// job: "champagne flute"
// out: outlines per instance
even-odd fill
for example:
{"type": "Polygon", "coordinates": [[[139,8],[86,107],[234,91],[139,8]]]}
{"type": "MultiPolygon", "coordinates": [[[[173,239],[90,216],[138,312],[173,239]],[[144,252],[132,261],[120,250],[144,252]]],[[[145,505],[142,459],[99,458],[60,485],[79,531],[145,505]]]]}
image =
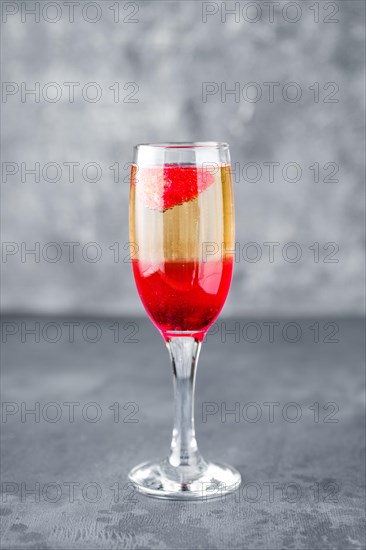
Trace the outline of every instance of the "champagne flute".
{"type": "Polygon", "coordinates": [[[204,499],[217,497],[237,489],[240,483],[240,474],[231,466],[204,461],[198,450],[194,425],[194,392],[196,369],[202,341],[208,329],[217,318],[225,302],[232,278],[234,246],[234,211],[229,148],[226,143],[211,142],[173,143],[141,144],[135,147],[131,174],[129,215],[132,264],[135,281],[140,298],[150,318],[163,336],[170,355],[174,377],[175,413],[170,455],[162,461],[146,462],[132,469],[128,477],[141,493],[160,498],[175,499],[204,499]]]}

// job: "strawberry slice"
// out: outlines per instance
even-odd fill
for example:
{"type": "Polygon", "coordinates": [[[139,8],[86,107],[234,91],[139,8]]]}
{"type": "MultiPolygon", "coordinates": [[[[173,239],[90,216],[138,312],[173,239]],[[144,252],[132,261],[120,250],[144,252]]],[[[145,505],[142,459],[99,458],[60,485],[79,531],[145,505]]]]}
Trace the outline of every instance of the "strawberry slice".
{"type": "Polygon", "coordinates": [[[199,168],[195,166],[182,166],[170,164],[161,166],[157,166],[145,168],[140,166],[132,175],[132,181],[136,188],[138,199],[141,200],[145,207],[156,210],[163,211],[186,202],[194,199],[208,187],[214,183],[214,174],[207,168],[199,168]]]}

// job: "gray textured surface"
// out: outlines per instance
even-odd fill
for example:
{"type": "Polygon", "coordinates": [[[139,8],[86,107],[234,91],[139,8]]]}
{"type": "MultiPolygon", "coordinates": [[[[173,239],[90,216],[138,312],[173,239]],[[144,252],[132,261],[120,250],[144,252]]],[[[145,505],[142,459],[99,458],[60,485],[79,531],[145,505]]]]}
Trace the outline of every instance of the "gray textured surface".
{"type": "MultiPolygon", "coordinates": [[[[247,492],[206,503],[167,503],[136,495],[136,503],[125,486],[128,470],[139,461],[164,455],[168,448],[172,418],[172,382],[167,353],[161,339],[150,323],[138,320],[140,343],[112,343],[111,321],[100,324],[103,335],[97,344],[89,344],[76,335],[74,343],[65,342],[65,337],[53,345],[45,341],[20,343],[20,335],[11,337],[3,347],[3,401],[32,404],[80,402],[74,423],[68,422],[64,406],[62,419],[54,424],[41,419],[37,424],[30,416],[23,424],[18,413],[2,423],[2,482],[18,483],[17,495],[2,494],[1,515],[4,549],[194,549],[249,549],[354,550],[364,548],[364,326],[361,320],[337,320],[339,343],[315,343],[310,326],[316,321],[322,326],[325,320],[302,320],[302,338],[293,345],[277,337],[271,345],[264,337],[257,344],[235,343],[229,338],[223,344],[218,336],[210,336],[203,349],[198,374],[196,415],[198,441],[204,456],[232,462],[241,471],[247,492]],[[241,421],[237,423],[229,416],[221,423],[219,415],[209,417],[205,424],[200,413],[203,402],[226,403],[228,410],[236,403],[257,402],[263,410],[263,418],[257,422],[241,421]],[[279,402],[281,410],[286,403],[295,402],[301,407],[302,418],[295,424],[276,414],[271,424],[265,414],[264,402],[279,402]],[[41,492],[52,481],[62,488],[61,498],[54,503],[48,501],[56,495],[52,488],[35,503],[33,495],[20,495],[21,482],[30,490],[39,482],[41,492]],[[93,424],[82,419],[80,407],[96,401],[103,411],[102,420],[93,424]],[[83,498],[81,489],[91,482],[98,483],[102,493],[99,501],[93,504],[83,498]],[[138,403],[137,423],[122,422],[130,411],[122,408],[128,402],[138,403]],[[324,422],[328,413],[321,407],[330,402],[336,403],[340,410],[332,417],[337,423],[324,422]],[[294,482],[303,494],[294,502],[290,487],[284,499],[279,490],[294,482]],[[112,411],[107,408],[117,400],[121,405],[121,421],[114,424],[112,411]],[[76,482],[75,502],[69,502],[65,482],[76,482]],[[311,407],[315,401],[320,404],[320,421],[316,424],[311,407]],[[279,483],[272,503],[266,483],[279,483]],[[111,486],[119,483],[119,501],[115,502],[111,486]],[[313,495],[316,482],[320,487],[319,500],[313,495]],[[260,487],[263,494],[256,498],[254,487],[260,487]],[[329,498],[333,487],[335,500],[329,498]]],[[[38,319],[43,329],[47,322],[63,323],[67,319],[38,319]]],[[[13,323],[26,322],[28,329],[37,319],[9,319],[13,323]]],[[[79,319],[81,328],[89,320],[79,319]]],[[[55,412],[49,409],[48,418],[55,412]]]]}
{"type": "MultiPolygon", "coordinates": [[[[170,140],[224,140],[230,143],[233,163],[260,162],[264,175],[257,184],[242,180],[236,183],[237,239],[242,246],[249,242],[280,242],[279,253],[273,265],[264,258],[257,263],[239,262],[235,282],[226,307],[227,315],[280,313],[290,314],[345,314],[362,311],[363,282],[363,212],[364,28],[365,2],[355,0],[332,2],[340,11],[332,17],[339,23],[323,23],[325,16],[331,16],[332,6],[320,1],[320,23],[314,23],[314,2],[301,2],[302,16],[297,23],[287,23],[281,14],[282,7],[275,7],[275,23],[268,22],[268,8],[263,8],[263,18],[257,23],[235,22],[232,15],[223,25],[219,14],[202,24],[202,2],[139,2],[138,23],[113,23],[112,1],[97,2],[103,9],[101,20],[92,25],[80,17],[82,1],[71,24],[62,1],[62,19],[56,23],[32,23],[31,16],[22,24],[19,12],[3,24],[3,80],[27,84],[57,82],[98,82],[104,91],[101,102],[87,103],[76,90],[75,103],[69,104],[66,93],[58,103],[20,101],[18,93],[2,105],[4,134],[3,161],[39,163],[98,162],[104,173],[96,184],[83,181],[77,169],[75,183],[69,183],[65,167],[58,183],[20,181],[19,174],[3,184],[3,240],[26,244],[60,242],[63,254],[59,263],[34,262],[31,258],[23,265],[19,253],[3,265],[3,307],[8,311],[78,314],[133,315],[143,312],[130,276],[130,266],[121,261],[115,265],[109,246],[120,241],[122,258],[127,237],[128,170],[121,170],[120,182],[114,184],[110,167],[117,160],[122,166],[131,160],[131,148],[136,142],[170,140]],[[226,82],[227,88],[256,81],[263,89],[263,99],[254,104],[247,101],[235,102],[231,95],[225,104],[216,95],[203,104],[201,93],[202,82],[226,82]],[[298,103],[288,103],[279,96],[273,104],[265,99],[264,81],[284,84],[293,80],[301,86],[304,95],[298,103]],[[99,243],[104,254],[100,262],[92,265],[81,259],[80,248],[74,263],[69,264],[63,242],[99,243]],[[122,84],[133,81],[139,85],[138,103],[114,103],[109,86],[117,81],[122,84]],[[339,244],[339,264],[314,262],[310,247],[314,242],[339,244]],[[339,183],[315,183],[310,167],[315,163],[337,162],[339,183]],[[304,252],[301,260],[294,264],[283,261],[280,248],[290,241],[298,242],[304,252]],[[283,180],[280,170],[290,161],[300,164],[303,176],[296,184],[283,180]],[[324,83],[334,82],[339,86],[338,103],[324,103],[324,83]],[[265,175],[264,162],[279,162],[281,166],[272,184],[265,175]],[[321,100],[315,104],[309,86],[318,81],[321,87],[321,100]]],[[[121,18],[130,12],[121,1],[121,18]]]]}

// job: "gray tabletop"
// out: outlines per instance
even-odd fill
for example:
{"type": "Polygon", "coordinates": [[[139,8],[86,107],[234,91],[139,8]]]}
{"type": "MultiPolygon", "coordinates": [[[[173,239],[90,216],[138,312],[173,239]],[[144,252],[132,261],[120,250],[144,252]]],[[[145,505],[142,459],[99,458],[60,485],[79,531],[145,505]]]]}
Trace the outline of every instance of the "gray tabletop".
{"type": "Polygon", "coordinates": [[[172,421],[172,383],[168,355],[162,340],[149,321],[133,320],[54,319],[10,318],[3,321],[2,436],[2,490],[1,494],[2,548],[63,549],[125,548],[182,549],[358,549],[364,547],[364,321],[317,319],[226,320],[217,325],[217,333],[209,335],[202,351],[198,373],[196,400],[196,425],[198,442],[203,456],[236,465],[243,477],[242,487],[232,495],[205,502],[166,502],[136,494],[126,480],[129,469],[143,460],[167,455],[172,421]]]}

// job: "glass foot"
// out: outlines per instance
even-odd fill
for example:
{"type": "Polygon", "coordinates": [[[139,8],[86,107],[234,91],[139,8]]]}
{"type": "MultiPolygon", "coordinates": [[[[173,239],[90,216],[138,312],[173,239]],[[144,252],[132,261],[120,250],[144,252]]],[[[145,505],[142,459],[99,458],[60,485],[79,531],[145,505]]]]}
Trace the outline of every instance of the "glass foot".
{"type": "Polygon", "coordinates": [[[208,463],[202,460],[199,465],[193,468],[189,466],[183,466],[175,467],[170,464],[168,460],[160,462],[146,462],[133,468],[129,474],[129,479],[137,488],[138,493],[144,494],[149,496],[163,499],[180,500],[200,500],[204,501],[208,499],[219,498],[228,493],[233,492],[238,489],[241,481],[241,477],[239,472],[233,468],[225,464],[208,463]]]}

